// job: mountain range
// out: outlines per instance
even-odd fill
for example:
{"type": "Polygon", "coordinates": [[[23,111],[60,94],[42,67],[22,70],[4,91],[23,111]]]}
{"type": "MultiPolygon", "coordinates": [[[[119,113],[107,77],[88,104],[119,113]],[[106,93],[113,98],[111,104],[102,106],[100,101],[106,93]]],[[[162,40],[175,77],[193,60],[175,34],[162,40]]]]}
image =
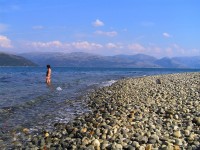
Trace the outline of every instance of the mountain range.
{"type": "Polygon", "coordinates": [[[1,53],[0,51],[0,66],[36,66],[36,64],[29,60],[21,56],[19,56],[11,54],[1,53]]]}
{"type": "Polygon", "coordinates": [[[46,66],[46,64],[50,64],[53,66],[77,67],[115,67],[136,68],[186,68],[200,68],[200,56],[188,57],[176,57],[170,58],[166,57],[159,59],[152,56],[142,54],[130,55],[125,55],[105,56],[81,52],[65,53],[52,53],[48,52],[50,53],[24,53],[19,55],[21,56],[32,61],[40,66],[46,66]]]}
{"type": "Polygon", "coordinates": [[[42,52],[38,53],[34,52],[36,53],[24,53],[16,55],[3,53],[0,53],[0,66],[45,66],[49,64],[56,67],[58,66],[71,67],[112,67],[135,68],[200,68],[200,56],[188,57],[175,57],[171,58],[165,57],[158,59],[152,56],[142,54],[130,55],[125,55],[105,56],[81,52],[65,53],[55,53],[51,52],[41,53],[42,52]]]}

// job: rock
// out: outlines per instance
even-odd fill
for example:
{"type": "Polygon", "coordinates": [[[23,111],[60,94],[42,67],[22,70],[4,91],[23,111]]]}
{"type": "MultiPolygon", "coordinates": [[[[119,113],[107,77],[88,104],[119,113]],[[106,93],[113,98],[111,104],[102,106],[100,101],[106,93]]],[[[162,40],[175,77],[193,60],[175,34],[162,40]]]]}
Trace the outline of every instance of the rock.
{"type": "Polygon", "coordinates": [[[100,149],[100,143],[98,139],[94,139],[96,140],[93,140],[92,144],[95,148],[100,149]]]}
{"type": "Polygon", "coordinates": [[[157,112],[159,114],[165,114],[165,110],[163,108],[159,108],[157,112]]]}
{"type": "Polygon", "coordinates": [[[101,150],[98,148],[95,149],[94,145],[90,145],[86,147],[88,148],[86,149],[91,150],[101,150]]]}
{"type": "Polygon", "coordinates": [[[133,146],[137,148],[141,147],[140,146],[140,145],[137,141],[133,141],[133,146]]]}
{"type": "Polygon", "coordinates": [[[155,139],[153,140],[159,141],[159,137],[155,134],[154,134],[150,136],[150,139],[155,139]]]}
{"type": "Polygon", "coordinates": [[[200,117],[195,117],[193,120],[193,122],[199,126],[200,126],[200,117]]]}
{"type": "Polygon", "coordinates": [[[179,146],[177,145],[175,145],[174,148],[174,150],[181,150],[179,146]]]}
{"type": "Polygon", "coordinates": [[[135,147],[131,146],[132,145],[128,145],[126,148],[126,150],[135,150],[135,147]]]}
{"type": "Polygon", "coordinates": [[[143,136],[140,141],[143,143],[147,143],[148,141],[148,137],[147,136],[143,136]]]}
{"type": "Polygon", "coordinates": [[[186,130],[184,131],[185,135],[185,136],[189,136],[190,134],[190,130],[186,130]]]}
{"type": "Polygon", "coordinates": [[[48,136],[49,138],[49,133],[47,131],[44,136],[47,138],[48,136]]]}
{"type": "Polygon", "coordinates": [[[149,138],[148,142],[151,144],[155,144],[156,142],[156,140],[151,138],[150,140],[149,138]]]}
{"type": "Polygon", "coordinates": [[[107,148],[109,145],[107,141],[104,141],[101,146],[101,149],[107,149],[107,148]]]}
{"type": "Polygon", "coordinates": [[[182,144],[182,140],[180,139],[175,139],[175,144],[181,146],[182,144]]]}
{"type": "Polygon", "coordinates": [[[83,127],[81,130],[81,133],[83,133],[87,132],[87,128],[83,127]]]}
{"type": "Polygon", "coordinates": [[[156,79],[156,84],[161,84],[161,80],[160,79],[156,79]]]}
{"type": "Polygon", "coordinates": [[[174,118],[178,120],[179,118],[180,117],[176,114],[175,113],[174,118]]]}
{"type": "Polygon", "coordinates": [[[145,150],[145,148],[142,144],[139,148],[139,150],[145,150]]]}
{"type": "Polygon", "coordinates": [[[188,140],[193,141],[194,141],[194,140],[196,136],[194,133],[191,133],[189,137],[188,136],[188,140]]]}
{"type": "Polygon", "coordinates": [[[178,138],[180,138],[182,136],[180,130],[178,130],[174,132],[174,136],[178,138]]]}
{"type": "Polygon", "coordinates": [[[179,127],[178,126],[174,126],[174,130],[178,130],[179,127]]]}
{"type": "Polygon", "coordinates": [[[23,131],[26,135],[27,134],[29,133],[29,129],[28,128],[24,128],[23,131]]]}
{"type": "Polygon", "coordinates": [[[113,143],[111,149],[114,150],[122,150],[123,148],[121,144],[113,143]]]}
{"type": "Polygon", "coordinates": [[[146,150],[152,150],[152,144],[148,144],[145,149],[146,150]]]}
{"type": "Polygon", "coordinates": [[[163,145],[161,149],[162,150],[174,150],[174,149],[173,145],[166,145],[168,146],[164,145],[163,145]]]}
{"type": "Polygon", "coordinates": [[[90,142],[90,140],[86,137],[85,136],[82,140],[82,144],[84,145],[88,145],[90,142]]]}

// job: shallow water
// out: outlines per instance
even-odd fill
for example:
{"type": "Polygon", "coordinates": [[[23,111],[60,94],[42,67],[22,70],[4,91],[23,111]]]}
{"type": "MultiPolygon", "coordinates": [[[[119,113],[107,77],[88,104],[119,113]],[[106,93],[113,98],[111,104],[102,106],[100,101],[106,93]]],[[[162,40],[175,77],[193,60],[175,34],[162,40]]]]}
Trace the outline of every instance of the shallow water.
{"type": "Polygon", "coordinates": [[[20,131],[24,128],[31,128],[32,131],[36,131],[44,128],[49,129],[53,126],[52,124],[56,122],[67,122],[88,110],[83,98],[82,100],[81,97],[92,90],[99,87],[108,86],[120,79],[128,77],[134,77],[150,75],[161,74],[184,72],[191,72],[200,71],[200,70],[180,69],[156,69],[148,68],[144,69],[134,68],[71,68],[60,67],[52,68],[52,83],[50,87],[45,84],[45,76],[46,68],[40,67],[0,67],[0,138],[4,141],[8,140],[12,131],[20,131]]]}

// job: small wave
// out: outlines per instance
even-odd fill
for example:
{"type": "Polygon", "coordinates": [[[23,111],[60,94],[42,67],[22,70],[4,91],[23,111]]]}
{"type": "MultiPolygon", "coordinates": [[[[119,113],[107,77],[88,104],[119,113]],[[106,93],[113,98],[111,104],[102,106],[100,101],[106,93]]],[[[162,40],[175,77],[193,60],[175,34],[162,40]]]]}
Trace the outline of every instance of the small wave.
{"type": "Polygon", "coordinates": [[[61,87],[57,87],[56,90],[58,91],[62,91],[62,88],[61,87]]]}
{"type": "Polygon", "coordinates": [[[101,84],[101,86],[106,87],[106,86],[110,86],[114,83],[118,81],[116,80],[108,80],[110,81],[106,81],[101,84]]]}
{"type": "Polygon", "coordinates": [[[10,79],[12,78],[9,76],[2,76],[4,77],[0,77],[0,82],[11,82],[10,79]]]}

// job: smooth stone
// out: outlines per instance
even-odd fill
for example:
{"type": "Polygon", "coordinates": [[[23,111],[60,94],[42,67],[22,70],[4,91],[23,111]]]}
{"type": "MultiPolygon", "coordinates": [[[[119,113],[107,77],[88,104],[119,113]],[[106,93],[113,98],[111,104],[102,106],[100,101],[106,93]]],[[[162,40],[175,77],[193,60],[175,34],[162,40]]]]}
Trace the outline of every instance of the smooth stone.
{"type": "Polygon", "coordinates": [[[100,143],[98,139],[95,139],[95,141],[94,139],[92,143],[94,147],[100,147],[100,143]]]}
{"type": "Polygon", "coordinates": [[[193,133],[192,132],[188,138],[188,140],[193,141],[194,141],[195,137],[195,134],[193,133]]]}
{"type": "Polygon", "coordinates": [[[152,150],[152,144],[148,144],[145,149],[146,150],[152,150]]]}
{"type": "Polygon", "coordinates": [[[91,150],[100,150],[100,148],[97,148],[95,149],[94,145],[90,145],[86,147],[88,148],[86,149],[91,150]]]}
{"type": "Polygon", "coordinates": [[[179,127],[178,126],[174,126],[174,130],[177,130],[179,127]]]}
{"type": "Polygon", "coordinates": [[[131,146],[132,145],[128,145],[126,148],[126,150],[135,150],[135,147],[131,146]]]}
{"type": "Polygon", "coordinates": [[[175,139],[175,144],[180,146],[183,145],[182,140],[180,139],[175,139]]]}
{"type": "Polygon", "coordinates": [[[178,130],[174,132],[174,136],[178,138],[180,138],[182,136],[180,130],[178,130]]]}
{"type": "Polygon", "coordinates": [[[149,139],[148,142],[152,144],[155,144],[156,143],[156,139],[149,139]]]}
{"type": "Polygon", "coordinates": [[[187,126],[187,130],[191,131],[192,130],[192,126],[187,126]]]}
{"type": "Polygon", "coordinates": [[[123,148],[121,144],[113,143],[112,145],[112,149],[115,150],[122,150],[123,148]]]}
{"type": "Polygon", "coordinates": [[[177,145],[175,145],[174,148],[174,150],[181,150],[179,146],[177,145]]]}
{"type": "Polygon", "coordinates": [[[139,148],[139,150],[145,150],[145,148],[142,144],[139,148]]]}
{"type": "Polygon", "coordinates": [[[147,143],[148,142],[148,138],[149,137],[145,136],[141,138],[143,139],[139,140],[143,143],[147,143]]]}
{"type": "Polygon", "coordinates": [[[190,130],[186,130],[184,131],[186,136],[189,136],[190,134],[190,130]]]}
{"type": "Polygon", "coordinates": [[[149,137],[152,139],[156,139],[154,140],[159,141],[159,137],[155,134],[154,134],[149,137]]]}
{"type": "Polygon", "coordinates": [[[84,145],[88,145],[90,142],[90,140],[86,137],[85,136],[82,140],[82,144],[84,145]]]}
{"type": "Polygon", "coordinates": [[[173,145],[166,145],[168,146],[165,145],[161,147],[161,150],[174,150],[174,149],[173,145]]]}
{"type": "Polygon", "coordinates": [[[173,116],[175,117],[174,118],[178,120],[179,118],[177,114],[173,116]]]}
{"type": "Polygon", "coordinates": [[[199,126],[200,126],[200,117],[195,117],[193,120],[193,122],[199,126]]]}
{"type": "Polygon", "coordinates": [[[104,141],[101,146],[101,149],[106,149],[109,145],[107,141],[106,142],[104,141]]]}
{"type": "Polygon", "coordinates": [[[140,146],[140,145],[137,141],[133,141],[133,143],[132,143],[134,147],[139,148],[140,146]]]}

